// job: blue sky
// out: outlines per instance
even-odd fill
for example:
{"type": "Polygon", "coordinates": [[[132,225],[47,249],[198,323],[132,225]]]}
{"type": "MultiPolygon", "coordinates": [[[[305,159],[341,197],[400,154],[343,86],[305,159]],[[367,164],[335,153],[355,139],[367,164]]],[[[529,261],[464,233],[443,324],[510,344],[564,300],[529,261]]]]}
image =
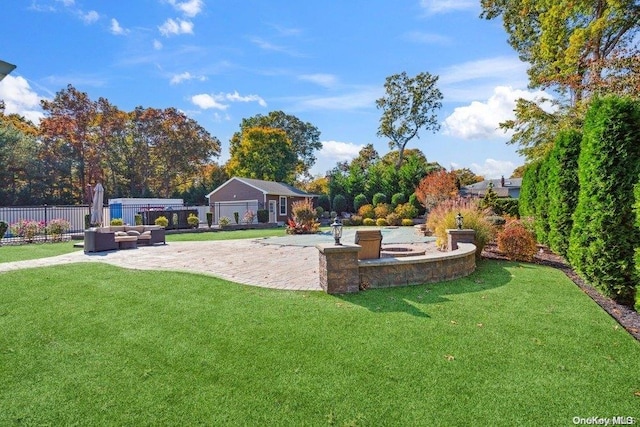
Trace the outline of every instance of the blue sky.
{"type": "Polygon", "coordinates": [[[324,147],[318,154],[313,174],[323,174],[339,161],[352,159],[363,145],[373,143],[381,155],[389,151],[386,139],[376,136],[381,113],[374,101],[383,95],[385,77],[405,71],[411,76],[424,71],[440,76],[438,86],[444,97],[439,116],[442,128],[437,134],[425,130],[407,148],[420,148],[429,159],[449,168],[467,167],[489,179],[509,174],[524,162],[497,125],[511,116],[517,97],[533,98],[541,94],[527,89],[526,67],[507,43],[501,22],[480,19],[479,0],[324,1],[244,0],[144,0],[122,1],[73,0],[14,0],[3,3],[0,21],[4,35],[0,41],[0,58],[19,67],[0,83],[0,99],[4,99],[8,113],[18,113],[35,121],[42,116],[39,99],[50,99],[70,83],[96,100],[102,96],[126,112],[138,106],[181,109],[223,143],[219,163],[228,160],[228,142],[243,118],[280,109],[318,127],[324,147]]]}

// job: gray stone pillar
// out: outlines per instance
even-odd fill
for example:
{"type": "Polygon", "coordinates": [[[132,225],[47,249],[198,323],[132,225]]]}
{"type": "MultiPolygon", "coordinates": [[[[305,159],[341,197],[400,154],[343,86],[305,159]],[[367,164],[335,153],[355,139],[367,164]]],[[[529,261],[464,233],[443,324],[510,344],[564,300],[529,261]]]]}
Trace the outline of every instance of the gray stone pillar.
{"type": "Polygon", "coordinates": [[[360,281],[358,265],[358,253],[361,247],[360,245],[349,244],[337,245],[330,243],[315,245],[319,252],[319,267],[320,285],[328,294],[351,293],[359,292],[359,281],[360,281]]]}
{"type": "Polygon", "coordinates": [[[447,229],[446,231],[448,238],[447,250],[449,251],[458,250],[458,243],[468,243],[475,244],[475,230],[471,229],[447,229]]]}

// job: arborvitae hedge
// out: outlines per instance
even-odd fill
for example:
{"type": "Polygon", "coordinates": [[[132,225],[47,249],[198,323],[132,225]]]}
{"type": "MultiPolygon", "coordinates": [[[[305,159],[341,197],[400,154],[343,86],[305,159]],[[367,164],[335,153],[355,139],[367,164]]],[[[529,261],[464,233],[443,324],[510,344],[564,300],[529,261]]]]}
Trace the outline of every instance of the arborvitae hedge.
{"type": "Polygon", "coordinates": [[[627,98],[605,97],[593,101],[585,119],[584,131],[578,163],[580,188],[569,245],[568,256],[573,266],[604,294],[629,307],[634,307],[637,279],[637,273],[633,250],[640,245],[640,234],[635,222],[634,201],[634,188],[640,174],[640,104],[627,98]]]}
{"type": "Polygon", "coordinates": [[[548,234],[549,230],[548,215],[549,196],[548,191],[549,160],[547,155],[542,161],[538,170],[535,193],[537,194],[534,203],[535,218],[534,227],[535,225],[536,238],[539,243],[548,244],[548,234]]]}
{"type": "Polygon", "coordinates": [[[550,248],[556,253],[566,257],[571,229],[573,224],[572,217],[577,204],[579,186],[578,179],[578,159],[582,134],[574,130],[566,130],[559,133],[557,137],[549,158],[548,191],[549,198],[548,209],[548,220],[549,228],[548,239],[550,248]]]}
{"type": "Polygon", "coordinates": [[[536,212],[535,211],[536,189],[538,173],[541,163],[538,161],[527,165],[524,172],[522,182],[519,199],[519,211],[521,217],[535,217],[536,212]]]}

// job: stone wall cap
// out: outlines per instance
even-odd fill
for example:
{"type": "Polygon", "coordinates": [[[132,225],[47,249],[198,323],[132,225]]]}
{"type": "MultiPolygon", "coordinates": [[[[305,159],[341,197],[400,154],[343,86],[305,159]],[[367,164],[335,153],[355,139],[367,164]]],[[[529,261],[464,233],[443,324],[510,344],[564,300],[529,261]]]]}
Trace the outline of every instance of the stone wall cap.
{"type": "Polygon", "coordinates": [[[321,243],[316,245],[316,248],[322,253],[329,253],[352,252],[358,252],[361,248],[361,246],[356,244],[349,244],[335,245],[335,243],[321,243]]]}

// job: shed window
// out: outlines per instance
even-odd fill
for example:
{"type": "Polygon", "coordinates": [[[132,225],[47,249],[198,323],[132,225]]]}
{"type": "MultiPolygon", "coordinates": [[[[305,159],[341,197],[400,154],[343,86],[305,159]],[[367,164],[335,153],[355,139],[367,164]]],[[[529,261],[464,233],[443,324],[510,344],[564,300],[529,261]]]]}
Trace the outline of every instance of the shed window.
{"type": "Polygon", "coordinates": [[[283,196],[280,196],[279,199],[279,214],[283,216],[286,216],[287,214],[287,197],[283,196]]]}

